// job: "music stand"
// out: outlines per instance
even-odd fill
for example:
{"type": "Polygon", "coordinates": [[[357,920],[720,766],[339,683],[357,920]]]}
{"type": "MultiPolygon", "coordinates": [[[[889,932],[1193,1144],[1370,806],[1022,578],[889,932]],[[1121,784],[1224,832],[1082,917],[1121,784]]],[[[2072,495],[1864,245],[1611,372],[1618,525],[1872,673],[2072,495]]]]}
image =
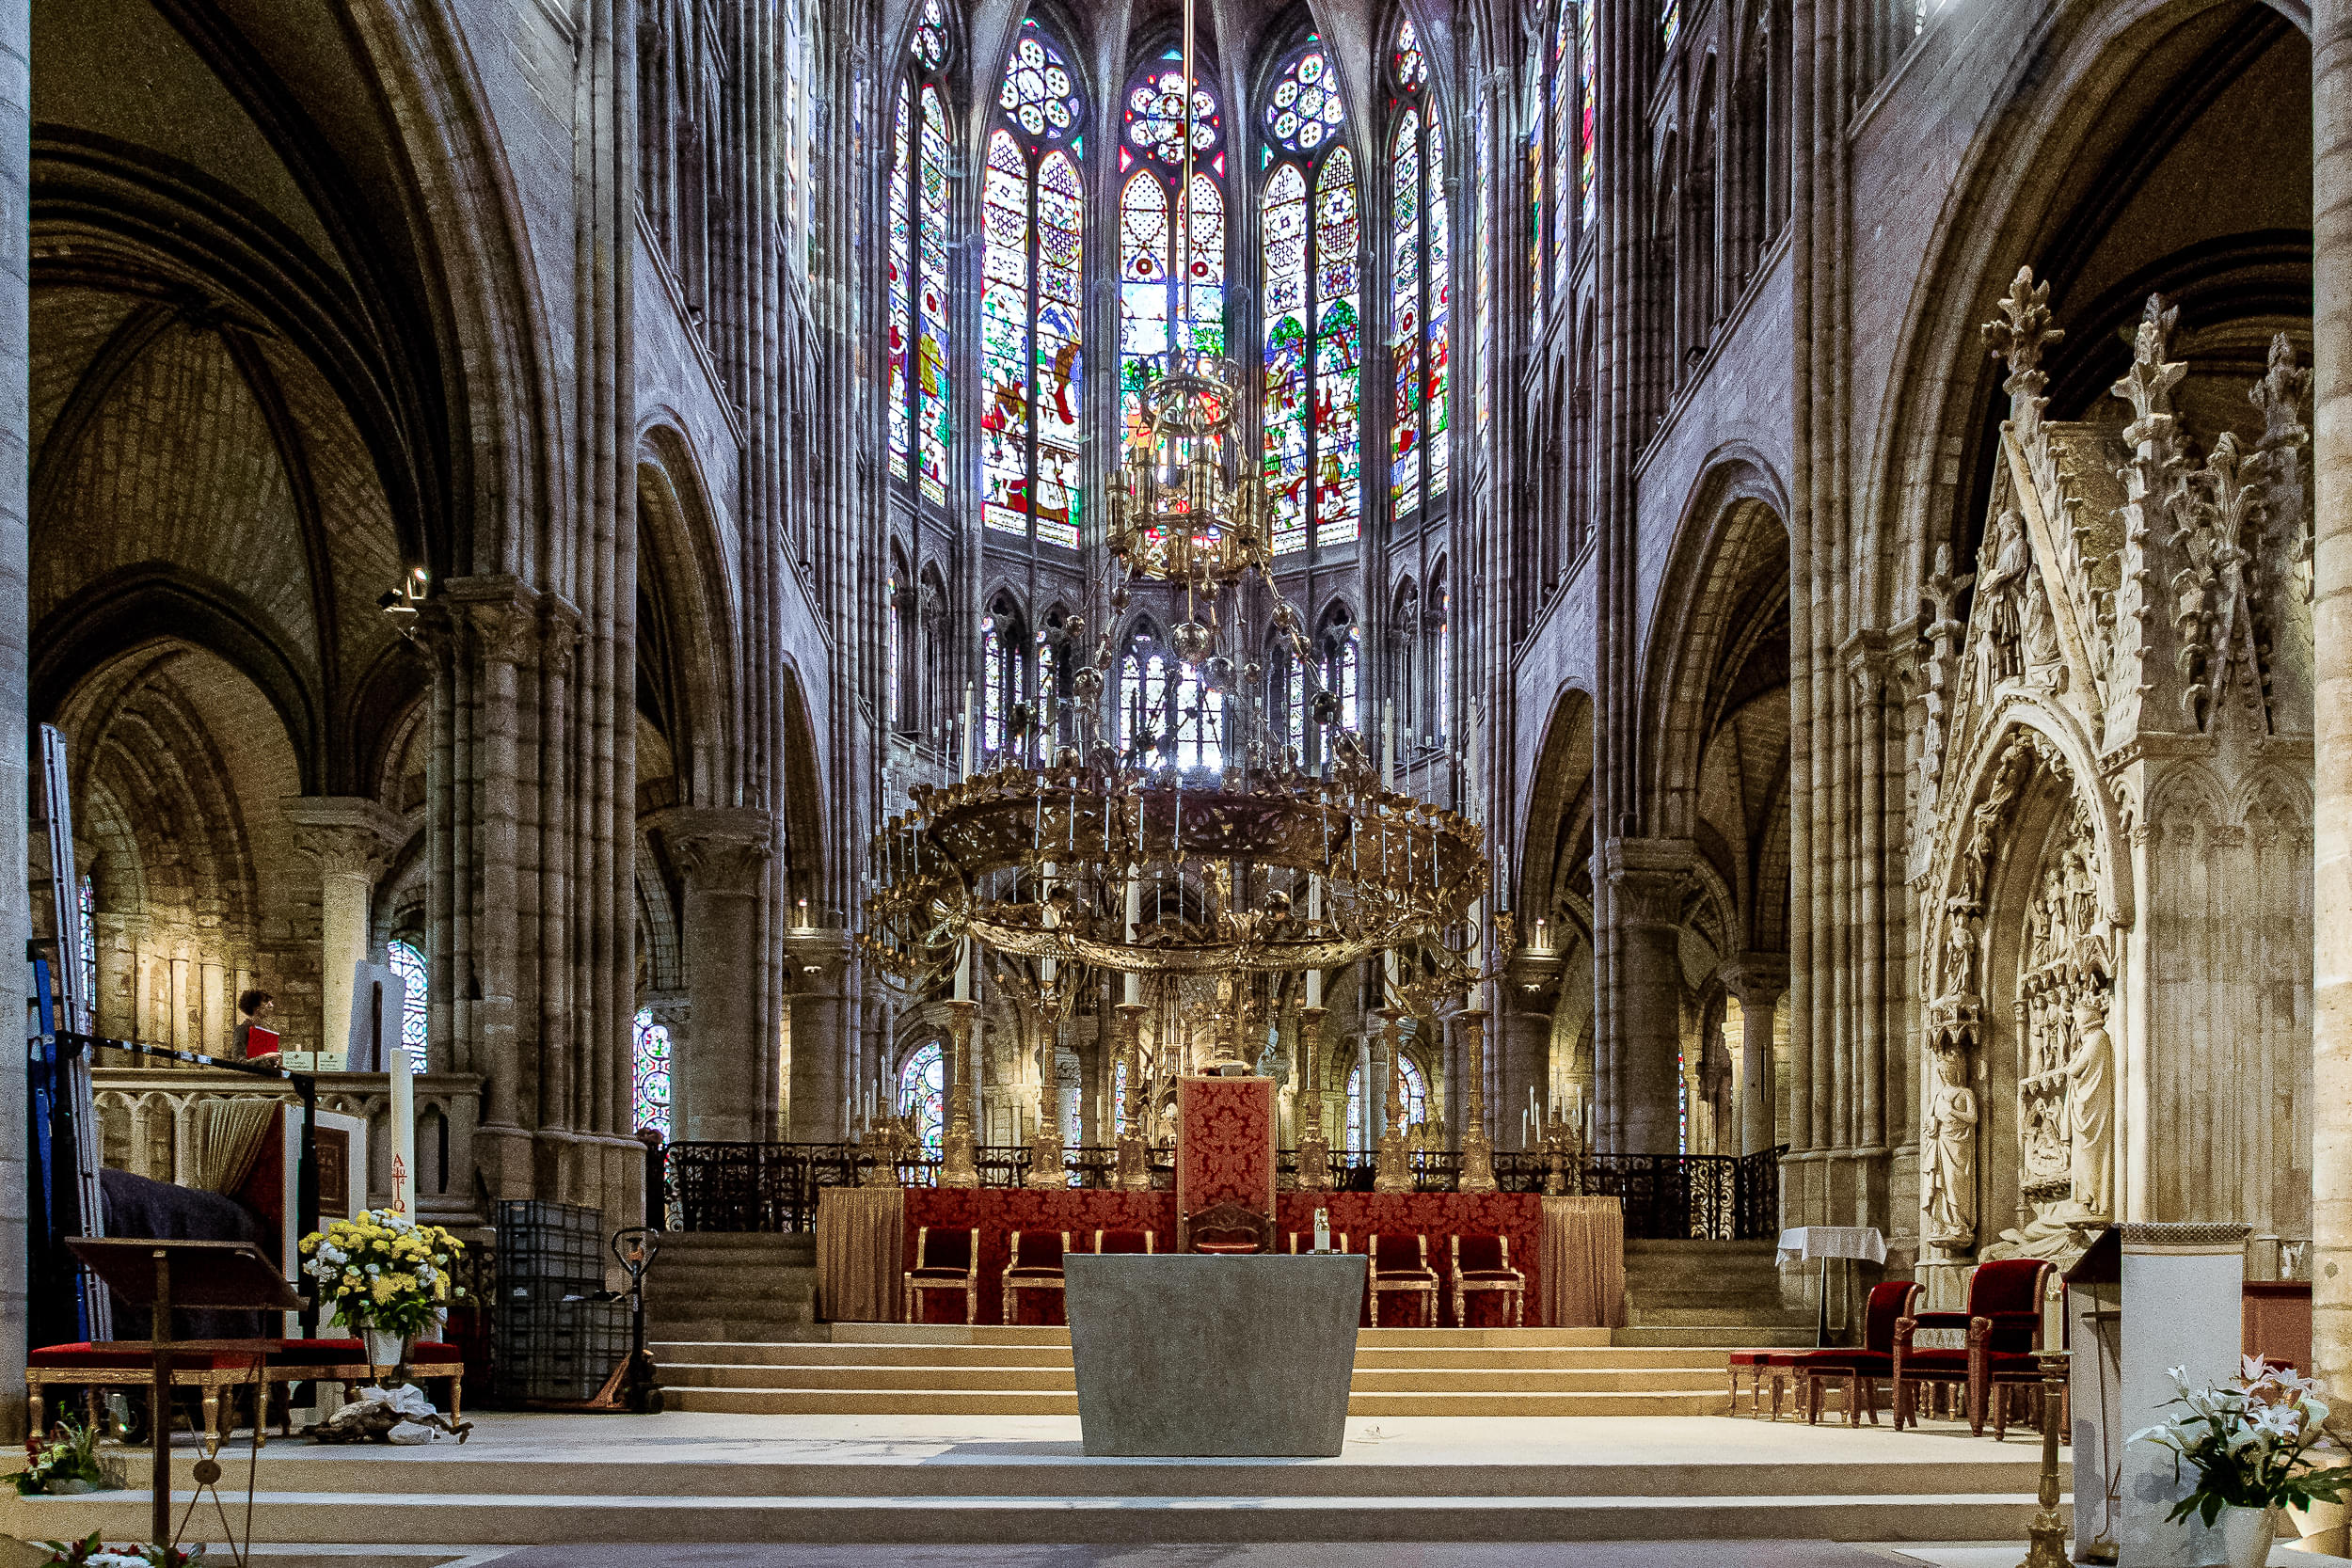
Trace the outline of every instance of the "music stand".
{"type": "Polygon", "coordinates": [[[93,1274],[125,1300],[151,1303],[153,1360],[151,1421],[153,1450],[151,1544],[169,1545],[172,1311],[176,1308],[299,1312],[307,1305],[278,1273],[278,1266],[249,1242],[109,1238],[69,1238],[67,1245],[93,1274]]]}

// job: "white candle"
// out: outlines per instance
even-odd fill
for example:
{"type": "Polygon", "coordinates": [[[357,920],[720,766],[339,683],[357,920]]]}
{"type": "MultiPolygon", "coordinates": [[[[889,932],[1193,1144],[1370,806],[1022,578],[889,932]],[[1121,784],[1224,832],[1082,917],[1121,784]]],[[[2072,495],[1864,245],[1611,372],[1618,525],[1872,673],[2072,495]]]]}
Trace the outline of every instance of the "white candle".
{"type": "Polygon", "coordinates": [[[968,681],[963,699],[961,721],[961,777],[968,779],[975,769],[977,738],[974,724],[975,689],[968,681]]]}
{"type": "Polygon", "coordinates": [[[416,1122],[411,1058],[405,1042],[395,1041],[390,1051],[389,1127],[391,1136],[391,1207],[400,1213],[412,1213],[414,1206],[412,1192],[416,1161],[415,1139],[416,1122]]]}
{"type": "MultiPolygon", "coordinates": [[[[1141,884],[1139,876],[1131,876],[1127,880],[1125,915],[1126,940],[1131,947],[1137,939],[1140,921],[1141,884]]],[[[1130,970],[1123,974],[1123,1001],[1129,1005],[1139,1005],[1139,972],[1130,970]]]]}
{"type": "MultiPolygon", "coordinates": [[[[1309,969],[1306,974],[1306,1006],[1318,1007],[1322,1006],[1323,973],[1319,967],[1309,969]]],[[[1323,887],[1321,876],[1311,876],[1309,879],[1308,914],[1311,921],[1320,921],[1322,914],[1323,887]]]]}

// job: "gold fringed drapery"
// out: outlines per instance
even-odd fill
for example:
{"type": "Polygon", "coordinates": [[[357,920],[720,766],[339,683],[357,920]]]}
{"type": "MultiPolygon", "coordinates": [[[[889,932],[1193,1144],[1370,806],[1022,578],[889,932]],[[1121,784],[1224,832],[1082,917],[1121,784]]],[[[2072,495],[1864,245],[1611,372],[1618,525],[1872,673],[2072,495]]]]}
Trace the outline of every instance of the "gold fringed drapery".
{"type": "Polygon", "coordinates": [[[898,1188],[834,1188],[821,1190],[816,1224],[818,1265],[818,1307],[820,1318],[833,1323],[888,1323],[900,1319],[904,1189],[898,1188]]]}
{"type": "Polygon", "coordinates": [[[1547,1196],[1542,1199],[1541,1258],[1536,1286],[1543,1299],[1539,1311],[1530,1311],[1530,1320],[1553,1327],[1615,1327],[1625,1325],[1624,1218],[1620,1200],[1614,1196],[1547,1196]]]}
{"type": "Polygon", "coordinates": [[[215,1193],[233,1194],[240,1188],[255,1165],[265,1143],[275,1129],[281,1101],[270,1097],[219,1098],[203,1102],[195,1180],[197,1186],[215,1193]]]}

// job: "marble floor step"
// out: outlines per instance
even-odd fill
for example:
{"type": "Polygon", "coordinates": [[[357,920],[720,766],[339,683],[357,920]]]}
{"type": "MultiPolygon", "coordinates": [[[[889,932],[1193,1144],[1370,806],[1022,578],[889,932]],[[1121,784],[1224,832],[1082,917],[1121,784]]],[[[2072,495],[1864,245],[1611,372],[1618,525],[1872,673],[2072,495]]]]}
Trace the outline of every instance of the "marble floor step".
{"type": "MultiPolygon", "coordinates": [[[[1066,1345],[914,1345],[832,1340],[789,1344],[691,1340],[664,1337],[648,1347],[660,1363],[818,1366],[832,1365],[925,1367],[1071,1367],[1073,1355],[1066,1345]]],[[[1554,1370],[1647,1369],[1724,1371],[1727,1363],[1721,1350],[1658,1348],[1393,1347],[1382,1342],[1359,1341],[1357,1367],[1408,1370],[1554,1370]]]]}
{"type": "MultiPolygon", "coordinates": [[[[664,1385],[665,1407],[674,1411],[750,1415],[1076,1415],[1079,1404],[1074,1391],[932,1387],[898,1389],[664,1385]]],[[[1350,1416],[1432,1417],[1486,1416],[1537,1417],[1656,1416],[1720,1416],[1729,1414],[1729,1396],[1720,1388],[1684,1391],[1500,1392],[1372,1392],[1350,1388],[1350,1416]]]]}
{"type": "MultiPolygon", "coordinates": [[[[1385,1348],[1491,1346],[1527,1349],[1611,1347],[1613,1329],[1493,1328],[1444,1329],[1385,1327],[1362,1330],[1359,1343],[1385,1348]]],[[[832,1325],[834,1341],[904,1344],[1068,1345],[1069,1330],[1062,1326],[1024,1326],[843,1323],[832,1325]]]]}
{"type": "MultiPolygon", "coordinates": [[[[1247,1495],[1189,1497],[854,1496],[492,1495],[416,1491],[310,1493],[266,1490],[253,1499],[252,1535],[261,1542],[460,1540],[483,1544],[628,1543],[660,1544],[798,1542],[940,1544],[1391,1541],[1409,1542],[1823,1539],[1840,1541],[2011,1542],[2024,1537],[2037,1505],[2029,1494],[1789,1495],[1748,1497],[1728,1508],[1721,1496],[1662,1495],[1515,1497],[1391,1494],[1375,1498],[1247,1495]]],[[[94,1528],[110,1537],[136,1537],[147,1521],[144,1496],[125,1493],[79,1497],[7,1499],[0,1526],[24,1538],[76,1538],[94,1528]]],[[[176,1518],[192,1499],[183,1493],[174,1501],[176,1518]]]]}
{"type": "MultiPolygon", "coordinates": [[[[444,1448],[408,1451],[304,1446],[263,1449],[262,1481],[275,1491],[313,1495],[419,1489],[446,1494],[714,1497],[1067,1497],[1154,1498],[1244,1496],[1341,1499],[1405,1494],[1514,1499],[1524,1497],[1707,1496],[1728,1501],[1798,1494],[1947,1496],[2026,1491],[2038,1484],[2038,1450],[2023,1441],[2005,1449],[1973,1442],[1965,1464],[1860,1457],[1850,1441],[1840,1455],[1803,1461],[1786,1458],[1629,1459],[1501,1461],[1488,1452],[1457,1458],[1316,1463],[1262,1459],[1089,1460],[1073,1453],[1049,1456],[1016,1453],[969,1459],[936,1453],[895,1464],[864,1457],[819,1460],[730,1457],[700,1463],[568,1456],[497,1457],[444,1448]]],[[[222,1490],[241,1494],[247,1475],[240,1449],[222,1454],[222,1490]]],[[[125,1454],[126,1479],[141,1497],[149,1473],[142,1453],[125,1454]]],[[[174,1454],[175,1486],[190,1485],[197,1454],[185,1447],[174,1454]]]]}
{"type": "MultiPolygon", "coordinates": [[[[1074,1371],[1066,1362],[1058,1367],[796,1365],[664,1361],[659,1364],[664,1387],[688,1388],[709,1387],[870,1390],[1075,1391],[1074,1371]]],[[[1357,1366],[1352,1387],[1365,1393],[1722,1393],[1728,1385],[1718,1370],[1644,1368],[1548,1370],[1371,1368],[1357,1366]]]]}

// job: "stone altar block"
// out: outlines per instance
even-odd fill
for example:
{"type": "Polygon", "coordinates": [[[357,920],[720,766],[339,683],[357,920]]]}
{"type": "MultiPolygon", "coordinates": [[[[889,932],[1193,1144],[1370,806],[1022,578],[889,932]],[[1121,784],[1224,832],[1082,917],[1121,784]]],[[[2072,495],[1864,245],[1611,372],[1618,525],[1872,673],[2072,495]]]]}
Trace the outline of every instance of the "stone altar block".
{"type": "Polygon", "coordinates": [[[1181,1255],[1069,1256],[1065,1260],[1067,1300],[1085,1452],[1091,1457],[1328,1457],[1341,1453],[1366,1268],[1363,1256],[1181,1255]]]}

